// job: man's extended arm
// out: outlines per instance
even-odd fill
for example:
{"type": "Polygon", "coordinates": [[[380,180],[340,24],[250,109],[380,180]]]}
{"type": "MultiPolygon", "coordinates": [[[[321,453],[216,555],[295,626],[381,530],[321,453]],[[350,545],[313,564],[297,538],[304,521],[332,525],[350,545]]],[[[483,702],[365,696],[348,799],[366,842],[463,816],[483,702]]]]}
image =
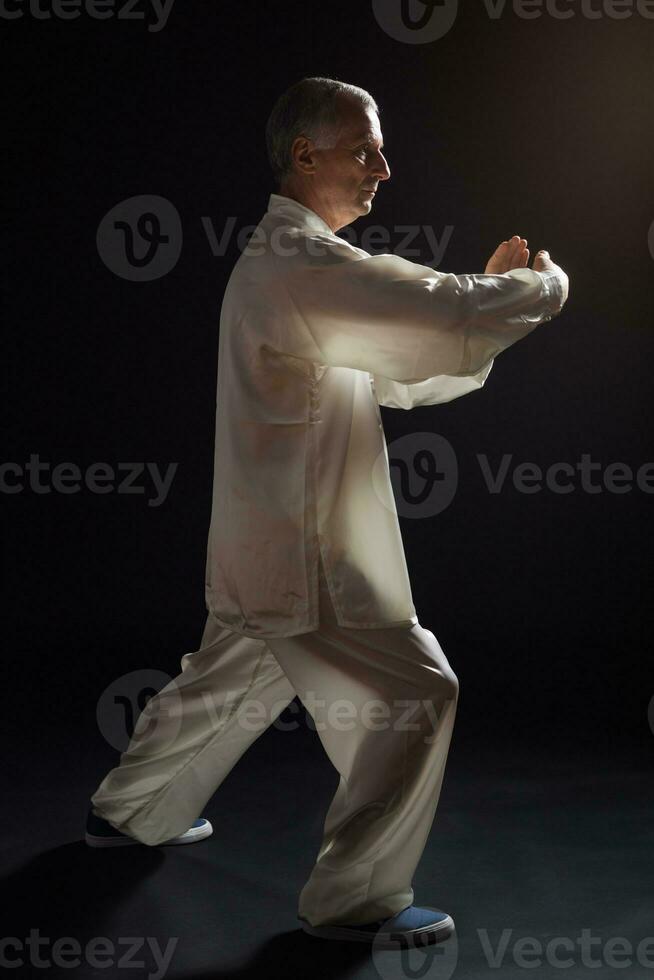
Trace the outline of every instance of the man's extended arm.
{"type": "MultiPolygon", "coordinates": [[[[456,377],[445,375],[436,376],[421,382],[408,385],[377,375],[372,378],[374,392],[380,405],[405,410],[420,406],[438,404],[451,401],[482,387],[490,373],[494,360],[492,358],[478,374],[465,377],[456,377]]],[[[503,274],[518,268],[526,267],[529,256],[526,240],[515,237],[500,244],[487,264],[485,274],[503,274]]],[[[546,251],[540,251],[534,261],[534,270],[543,273],[555,272],[555,266],[546,251]]],[[[566,282],[565,295],[566,299],[568,286],[566,282]]]]}
{"type": "MultiPolygon", "coordinates": [[[[315,254],[305,255],[289,265],[280,259],[279,273],[323,364],[366,370],[371,375],[412,386],[444,375],[456,379],[468,379],[472,390],[489,369],[496,355],[532,331],[538,324],[559,313],[568,296],[568,276],[553,262],[543,273],[522,267],[503,274],[458,275],[442,273],[392,254],[370,255],[345,243],[324,238],[315,254]]],[[[286,338],[286,353],[299,353],[294,336],[286,338]]]]}

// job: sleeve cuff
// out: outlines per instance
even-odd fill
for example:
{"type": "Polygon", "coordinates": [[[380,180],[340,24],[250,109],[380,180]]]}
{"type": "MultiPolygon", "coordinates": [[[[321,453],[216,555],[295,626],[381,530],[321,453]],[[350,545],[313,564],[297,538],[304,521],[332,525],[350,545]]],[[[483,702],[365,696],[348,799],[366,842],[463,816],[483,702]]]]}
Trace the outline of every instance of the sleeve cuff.
{"type": "Polygon", "coordinates": [[[549,320],[560,312],[568,297],[569,283],[568,277],[562,270],[559,272],[550,271],[537,273],[542,278],[545,291],[545,302],[549,313],[542,319],[549,320]]]}

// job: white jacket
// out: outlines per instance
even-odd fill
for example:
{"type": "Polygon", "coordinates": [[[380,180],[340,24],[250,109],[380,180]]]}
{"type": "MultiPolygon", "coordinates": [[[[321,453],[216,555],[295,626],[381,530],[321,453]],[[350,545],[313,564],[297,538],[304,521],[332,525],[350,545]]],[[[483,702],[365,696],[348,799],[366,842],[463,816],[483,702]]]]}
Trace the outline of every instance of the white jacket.
{"type": "Polygon", "coordinates": [[[253,637],[284,637],[318,628],[318,561],[321,556],[338,622],[345,627],[366,628],[411,625],[417,622],[394,501],[379,404],[403,409],[446,402],[483,386],[495,356],[560,311],[569,293],[566,274],[519,269],[502,275],[448,275],[392,254],[372,255],[337,236],[319,215],[292,199],[272,193],[265,215],[236,263],[226,287],[220,318],[213,497],[206,566],[206,606],[216,619],[231,630],[253,637]],[[374,463],[382,458],[382,488],[371,480],[374,463]]]}

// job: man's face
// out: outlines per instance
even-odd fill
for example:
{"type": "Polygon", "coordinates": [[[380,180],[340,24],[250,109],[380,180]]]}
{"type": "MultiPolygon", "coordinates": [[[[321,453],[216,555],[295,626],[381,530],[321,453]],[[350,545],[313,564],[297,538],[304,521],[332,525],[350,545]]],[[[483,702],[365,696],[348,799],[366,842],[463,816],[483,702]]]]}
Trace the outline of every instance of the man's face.
{"type": "MultiPolygon", "coordinates": [[[[350,98],[339,96],[339,121],[329,139],[329,148],[318,148],[311,143],[310,157],[316,166],[311,175],[311,194],[330,216],[330,223],[337,230],[371,211],[374,194],[380,181],[390,178],[390,170],[382,152],[383,138],[377,113],[350,98]]],[[[322,147],[322,143],[318,141],[317,146],[322,147]]]]}

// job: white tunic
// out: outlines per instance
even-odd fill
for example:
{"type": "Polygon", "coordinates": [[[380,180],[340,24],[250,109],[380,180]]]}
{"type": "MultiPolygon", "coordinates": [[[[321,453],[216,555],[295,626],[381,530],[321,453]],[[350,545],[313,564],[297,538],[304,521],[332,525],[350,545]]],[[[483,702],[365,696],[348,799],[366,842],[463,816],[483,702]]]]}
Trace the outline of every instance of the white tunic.
{"type": "Polygon", "coordinates": [[[318,628],[318,563],[321,556],[338,624],[354,629],[413,625],[417,622],[394,500],[379,404],[403,409],[446,402],[483,386],[496,355],[560,311],[568,295],[567,275],[522,269],[499,275],[442,273],[392,254],[372,255],[337,236],[319,215],[292,199],[272,193],[264,216],[236,263],[226,287],[220,318],[213,495],[206,564],[206,606],[218,622],[236,632],[259,638],[298,635],[318,628]],[[381,453],[383,488],[371,472],[381,453]]]}

